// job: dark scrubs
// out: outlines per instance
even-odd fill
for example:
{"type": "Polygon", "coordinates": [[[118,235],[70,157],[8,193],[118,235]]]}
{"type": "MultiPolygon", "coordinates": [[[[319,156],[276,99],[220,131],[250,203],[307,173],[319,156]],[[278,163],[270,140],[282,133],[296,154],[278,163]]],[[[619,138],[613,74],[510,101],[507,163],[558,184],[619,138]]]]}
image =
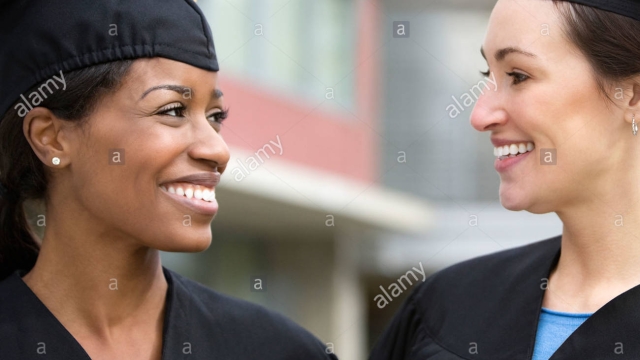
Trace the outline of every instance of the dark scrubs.
{"type": "MultiPolygon", "coordinates": [[[[371,352],[370,360],[456,360],[467,359],[490,360],[531,360],[533,352],[544,292],[550,272],[557,264],[560,255],[561,235],[513,249],[506,250],[465,261],[435,273],[416,288],[405,302],[371,352]]],[[[640,359],[640,284],[613,299],[595,312],[571,334],[550,358],[550,360],[565,360],[640,359]]]]}
{"type": "MultiPolygon", "coordinates": [[[[163,267],[168,289],[163,334],[162,359],[195,359],[244,360],[248,359],[273,360],[321,360],[338,359],[332,354],[326,354],[324,345],[308,332],[285,317],[254,304],[223,295],[163,267]]],[[[54,359],[59,360],[85,360],[90,358],[81,346],[36,296],[21,278],[26,272],[19,270],[0,283],[0,360],[54,359]],[[44,350],[47,354],[38,354],[44,350]]]]}

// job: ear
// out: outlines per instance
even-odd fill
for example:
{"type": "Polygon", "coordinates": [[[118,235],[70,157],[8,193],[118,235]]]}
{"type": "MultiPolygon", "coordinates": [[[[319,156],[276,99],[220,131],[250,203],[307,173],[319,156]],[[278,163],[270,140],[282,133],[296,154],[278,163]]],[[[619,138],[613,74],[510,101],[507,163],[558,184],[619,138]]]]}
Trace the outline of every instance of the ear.
{"type": "Polygon", "coordinates": [[[635,114],[636,123],[640,124],[640,82],[633,82],[631,85],[631,97],[629,101],[626,105],[625,114],[625,119],[628,123],[632,123],[632,120],[635,114]]]}
{"type": "Polygon", "coordinates": [[[64,126],[63,120],[55,116],[49,109],[42,107],[37,107],[28,112],[23,121],[23,132],[32,149],[41,161],[48,166],[52,166],[52,158],[57,156],[60,160],[60,164],[55,166],[55,168],[61,168],[65,166],[69,163],[69,156],[70,144],[65,137],[64,126]]]}

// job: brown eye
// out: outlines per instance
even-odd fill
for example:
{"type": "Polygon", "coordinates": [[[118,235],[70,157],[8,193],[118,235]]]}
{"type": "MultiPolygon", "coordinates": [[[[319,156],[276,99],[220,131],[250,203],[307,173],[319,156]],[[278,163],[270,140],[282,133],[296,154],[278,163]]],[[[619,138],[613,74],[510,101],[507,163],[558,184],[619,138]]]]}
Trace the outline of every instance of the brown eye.
{"type": "Polygon", "coordinates": [[[222,124],[224,120],[228,117],[229,112],[228,108],[227,110],[224,110],[216,112],[208,116],[209,120],[215,123],[222,124]]]}
{"type": "Polygon", "coordinates": [[[515,85],[516,85],[525,81],[529,78],[528,76],[517,72],[511,72],[506,74],[514,78],[513,83],[515,85]]]}
{"type": "Polygon", "coordinates": [[[175,105],[170,105],[169,107],[162,109],[156,114],[160,115],[164,115],[174,117],[184,117],[184,112],[186,111],[186,107],[185,107],[181,104],[173,104],[175,105]]]}

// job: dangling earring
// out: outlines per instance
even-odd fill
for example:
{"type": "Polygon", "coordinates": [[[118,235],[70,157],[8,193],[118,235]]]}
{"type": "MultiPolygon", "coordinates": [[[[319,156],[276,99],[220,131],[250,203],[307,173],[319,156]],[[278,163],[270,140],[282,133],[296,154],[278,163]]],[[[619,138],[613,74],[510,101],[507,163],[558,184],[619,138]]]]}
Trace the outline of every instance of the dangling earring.
{"type": "Polygon", "coordinates": [[[52,163],[55,165],[59,165],[60,163],[60,158],[56,157],[53,157],[52,159],[52,163]]]}
{"type": "Polygon", "coordinates": [[[632,131],[634,136],[637,135],[638,129],[638,127],[636,123],[635,122],[635,115],[634,113],[632,120],[632,131]]]}

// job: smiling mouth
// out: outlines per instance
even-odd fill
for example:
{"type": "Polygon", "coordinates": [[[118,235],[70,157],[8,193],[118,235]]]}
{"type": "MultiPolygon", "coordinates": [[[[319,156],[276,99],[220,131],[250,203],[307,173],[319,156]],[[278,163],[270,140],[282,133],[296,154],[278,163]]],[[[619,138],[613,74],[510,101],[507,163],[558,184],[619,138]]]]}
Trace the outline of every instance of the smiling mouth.
{"type": "Polygon", "coordinates": [[[524,153],[520,153],[515,155],[511,154],[507,156],[505,155],[498,157],[499,160],[503,160],[509,158],[517,157],[523,155],[527,154],[530,152],[526,152],[524,153]]]}
{"type": "Polygon", "coordinates": [[[494,147],[494,156],[498,157],[499,160],[503,160],[508,158],[515,157],[526,154],[534,150],[535,146],[533,142],[528,142],[524,143],[515,143],[510,145],[506,145],[498,147],[494,147]]]}
{"type": "Polygon", "coordinates": [[[211,203],[216,201],[215,194],[215,188],[211,188],[199,185],[196,185],[188,183],[174,183],[170,184],[165,184],[159,187],[164,191],[178,196],[182,196],[189,199],[196,198],[194,199],[200,200],[211,203]]]}

